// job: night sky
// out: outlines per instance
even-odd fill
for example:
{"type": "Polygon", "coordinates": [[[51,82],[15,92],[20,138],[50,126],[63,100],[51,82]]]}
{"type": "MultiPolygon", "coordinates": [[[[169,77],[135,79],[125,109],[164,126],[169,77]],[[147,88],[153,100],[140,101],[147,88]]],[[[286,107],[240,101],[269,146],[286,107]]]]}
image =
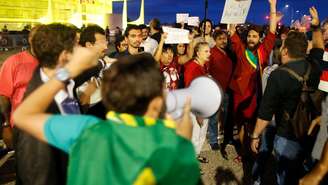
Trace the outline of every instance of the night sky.
{"type": "MultiPolygon", "coordinates": [[[[176,13],[188,13],[192,16],[198,16],[202,19],[204,16],[205,9],[204,0],[145,0],[145,23],[149,23],[149,20],[155,17],[160,19],[164,23],[174,23],[176,19],[176,13]]],[[[328,17],[328,0],[277,0],[278,2],[277,10],[284,14],[283,24],[289,24],[293,18],[295,19],[299,19],[305,14],[309,15],[308,9],[310,6],[314,6],[318,9],[321,20],[328,17]],[[288,9],[285,5],[289,5],[288,9]]],[[[254,23],[260,24],[264,24],[266,21],[265,17],[269,12],[269,4],[267,0],[253,0],[247,19],[247,21],[254,23]]],[[[225,0],[208,0],[209,5],[208,12],[208,17],[217,25],[222,16],[225,0]]],[[[139,16],[140,0],[128,0],[128,17],[133,20],[139,16]]],[[[122,13],[123,3],[121,2],[115,2],[113,8],[115,13],[122,13]]]]}

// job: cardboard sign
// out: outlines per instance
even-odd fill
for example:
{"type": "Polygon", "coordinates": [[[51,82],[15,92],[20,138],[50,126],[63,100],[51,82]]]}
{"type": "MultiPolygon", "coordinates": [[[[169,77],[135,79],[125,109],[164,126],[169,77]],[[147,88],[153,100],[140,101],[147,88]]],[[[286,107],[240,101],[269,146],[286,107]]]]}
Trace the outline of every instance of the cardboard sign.
{"type": "Polygon", "coordinates": [[[188,20],[189,14],[187,13],[180,13],[176,14],[176,23],[183,23],[181,22],[186,23],[188,22],[188,20]]]}
{"type": "Polygon", "coordinates": [[[191,26],[195,26],[195,27],[199,26],[200,22],[200,21],[199,17],[189,17],[188,20],[188,25],[191,26]]]}
{"type": "Polygon", "coordinates": [[[165,39],[165,44],[174,44],[185,43],[189,43],[189,32],[190,31],[179,28],[177,28],[163,27],[163,32],[167,33],[168,34],[166,40],[165,39]]]}
{"type": "Polygon", "coordinates": [[[245,23],[249,10],[252,0],[226,0],[224,9],[221,20],[221,23],[232,24],[236,24],[245,23]]]}

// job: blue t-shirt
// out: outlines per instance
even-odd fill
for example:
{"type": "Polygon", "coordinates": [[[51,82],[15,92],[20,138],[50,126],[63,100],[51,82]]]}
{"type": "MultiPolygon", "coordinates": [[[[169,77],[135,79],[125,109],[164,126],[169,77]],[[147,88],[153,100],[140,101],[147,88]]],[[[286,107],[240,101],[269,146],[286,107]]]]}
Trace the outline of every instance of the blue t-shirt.
{"type": "Polygon", "coordinates": [[[51,116],[46,122],[44,128],[45,137],[48,143],[68,153],[70,148],[74,144],[76,140],[85,129],[101,121],[103,121],[102,120],[96,117],[87,115],[64,115],[66,116],[58,115],[54,115],[56,116],[51,116]]]}

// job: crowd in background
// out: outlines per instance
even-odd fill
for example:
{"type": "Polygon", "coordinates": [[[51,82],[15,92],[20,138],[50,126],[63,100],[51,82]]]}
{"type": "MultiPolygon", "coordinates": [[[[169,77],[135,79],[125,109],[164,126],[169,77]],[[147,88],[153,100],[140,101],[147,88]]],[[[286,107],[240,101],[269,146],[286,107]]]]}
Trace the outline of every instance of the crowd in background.
{"type": "Polygon", "coordinates": [[[305,185],[327,184],[328,160],[328,128],[326,91],[328,93],[328,20],[320,21],[318,13],[314,7],[310,7],[311,25],[308,29],[297,27],[277,26],[283,16],[276,9],[276,0],[270,0],[270,24],[262,26],[247,24],[238,25],[226,24],[215,25],[208,19],[203,20],[198,27],[192,27],[180,22],[170,26],[189,30],[189,43],[165,44],[168,34],[163,32],[160,20],[154,18],[146,25],[128,25],[124,32],[117,28],[114,43],[109,43],[109,28],[104,29],[97,25],[87,25],[80,29],[72,25],[59,24],[37,25],[30,30],[28,40],[30,46],[28,50],[20,52],[8,58],[2,65],[0,71],[0,104],[2,116],[2,136],[8,148],[15,150],[17,184],[132,184],[137,183],[148,184],[201,184],[200,176],[202,172],[197,163],[213,163],[201,154],[201,150],[207,139],[212,150],[218,150],[224,158],[228,160],[227,145],[233,145],[239,153],[234,162],[251,164],[251,184],[262,184],[267,168],[274,168],[275,184],[284,185],[300,184],[305,185]],[[184,111],[184,115],[177,125],[166,120],[165,111],[165,95],[162,90],[170,91],[189,87],[193,80],[201,76],[207,76],[216,81],[222,90],[222,102],[219,110],[209,118],[202,118],[191,112],[188,103],[184,111]],[[300,102],[305,102],[304,110],[312,117],[302,117],[298,114],[300,102]],[[108,44],[114,44],[115,52],[108,52],[108,44]],[[267,161],[273,159],[276,167],[268,166],[267,161]],[[238,129],[238,134],[234,136],[234,129],[238,129]]]}

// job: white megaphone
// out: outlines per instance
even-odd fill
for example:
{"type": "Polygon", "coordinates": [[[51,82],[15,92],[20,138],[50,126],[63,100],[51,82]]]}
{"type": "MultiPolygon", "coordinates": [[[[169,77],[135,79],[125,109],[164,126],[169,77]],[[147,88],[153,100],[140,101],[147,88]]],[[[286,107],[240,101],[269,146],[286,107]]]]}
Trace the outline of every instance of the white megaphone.
{"type": "Polygon", "coordinates": [[[166,99],[166,108],[167,108],[166,112],[168,113],[175,119],[182,117],[183,112],[183,108],[186,102],[187,96],[191,97],[191,112],[198,116],[203,118],[207,118],[211,116],[217,112],[220,106],[222,101],[223,95],[222,91],[218,84],[212,79],[208,77],[203,76],[194,79],[188,88],[170,91],[168,93],[166,99]]]}

